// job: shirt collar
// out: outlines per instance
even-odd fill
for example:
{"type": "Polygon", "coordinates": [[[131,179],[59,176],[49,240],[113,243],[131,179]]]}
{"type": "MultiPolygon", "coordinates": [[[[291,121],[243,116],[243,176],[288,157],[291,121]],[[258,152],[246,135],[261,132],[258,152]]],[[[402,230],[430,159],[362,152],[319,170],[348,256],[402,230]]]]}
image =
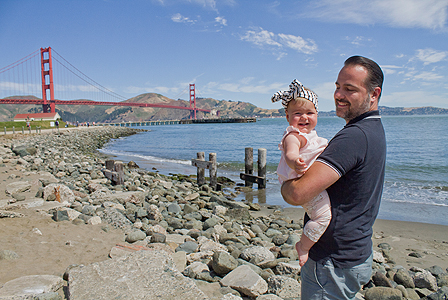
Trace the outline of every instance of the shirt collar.
{"type": "Polygon", "coordinates": [[[347,125],[353,124],[364,119],[373,118],[377,119],[381,118],[380,113],[379,115],[379,110],[375,110],[373,111],[369,111],[358,116],[348,122],[347,125]]]}

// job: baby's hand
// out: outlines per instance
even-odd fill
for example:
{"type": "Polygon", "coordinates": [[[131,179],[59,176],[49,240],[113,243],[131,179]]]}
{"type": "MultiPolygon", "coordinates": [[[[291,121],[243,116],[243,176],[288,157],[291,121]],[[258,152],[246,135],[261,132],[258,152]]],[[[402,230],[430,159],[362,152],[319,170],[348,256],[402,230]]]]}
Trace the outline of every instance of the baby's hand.
{"type": "Polygon", "coordinates": [[[304,162],[304,160],[300,157],[296,159],[295,164],[295,172],[300,175],[303,175],[305,172],[307,168],[307,166],[304,162]]]}

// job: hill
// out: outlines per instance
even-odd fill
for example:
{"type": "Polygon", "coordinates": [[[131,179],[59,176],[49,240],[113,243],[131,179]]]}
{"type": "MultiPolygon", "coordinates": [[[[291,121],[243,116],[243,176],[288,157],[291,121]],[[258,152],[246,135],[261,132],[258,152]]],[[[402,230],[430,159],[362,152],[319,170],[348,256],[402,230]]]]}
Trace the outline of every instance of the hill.
{"type": "MultiPolygon", "coordinates": [[[[166,120],[189,119],[189,110],[146,107],[117,106],[57,105],[56,110],[61,116],[64,121],[70,121],[111,123],[133,121],[162,120],[166,120]]],[[[256,117],[260,118],[269,117],[278,117],[285,116],[284,109],[263,109],[247,102],[227,100],[218,100],[211,98],[196,98],[196,106],[201,109],[216,110],[220,112],[220,117],[225,118],[256,117]]],[[[397,107],[392,108],[390,107],[380,106],[380,111],[382,115],[423,115],[448,114],[448,109],[432,107],[415,107],[411,108],[397,107]]],[[[159,94],[153,93],[145,93],[122,102],[127,103],[161,103],[176,106],[189,107],[189,101],[180,99],[174,100],[159,94]]],[[[41,106],[37,105],[19,105],[5,104],[0,106],[0,121],[11,121],[16,114],[21,113],[34,113],[41,112],[41,106]]],[[[201,112],[197,112],[197,118],[208,118],[212,117],[209,113],[201,112]]],[[[328,112],[319,112],[319,116],[335,116],[335,111],[328,112]]],[[[84,99],[79,99],[79,101],[87,101],[84,99]]]]}

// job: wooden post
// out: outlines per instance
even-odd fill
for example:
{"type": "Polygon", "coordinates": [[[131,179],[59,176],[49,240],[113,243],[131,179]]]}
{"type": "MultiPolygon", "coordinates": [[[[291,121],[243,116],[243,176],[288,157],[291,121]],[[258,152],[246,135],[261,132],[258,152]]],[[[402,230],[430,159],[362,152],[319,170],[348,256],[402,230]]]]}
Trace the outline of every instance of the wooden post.
{"type": "Polygon", "coordinates": [[[210,182],[210,186],[214,189],[216,190],[218,188],[217,179],[217,166],[216,153],[209,153],[209,161],[204,161],[205,153],[203,152],[198,152],[197,155],[197,159],[192,159],[192,165],[198,168],[197,174],[198,176],[197,181],[199,186],[205,183],[205,177],[204,175],[205,169],[209,169],[210,182]]]}
{"type": "Polygon", "coordinates": [[[6,136],[6,127],[4,127],[4,133],[6,136]]]}
{"type": "Polygon", "coordinates": [[[12,127],[13,133],[14,135],[15,133],[15,127],[14,126],[12,127]]]}
{"type": "MultiPolygon", "coordinates": [[[[202,185],[205,184],[205,170],[203,167],[199,167],[198,165],[197,170],[197,181],[198,185],[202,185]]],[[[198,152],[197,155],[197,159],[200,161],[205,161],[205,153],[203,152],[198,152]]]]}
{"type": "Polygon", "coordinates": [[[120,185],[124,184],[124,175],[123,164],[122,162],[118,162],[116,163],[115,164],[115,172],[117,173],[118,177],[115,184],[120,185]]]}
{"type": "Polygon", "coordinates": [[[24,126],[22,126],[22,134],[24,134],[24,126]]]}
{"type": "Polygon", "coordinates": [[[106,160],[105,163],[106,169],[110,170],[114,170],[114,160],[106,160]]]}
{"type": "Polygon", "coordinates": [[[120,185],[124,184],[124,176],[123,163],[121,162],[116,162],[113,160],[106,160],[105,163],[106,168],[101,170],[102,171],[106,178],[110,179],[114,185],[120,185]]]}
{"type": "Polygon", "coordinates": [[[257,183],[260,190],[266,188],[266,149],[260,148],[258,152],[258,176],[253,175],[253,153],[252,148],[246,148],[245,157],[245,169],[246,173],[240,173],[240,179],[245,180],[245,187],[252,187],[252,183],[257,183]]]}
{"type": "MultiPolygon", "coordinates": [[[[247,148],[245,148],[245,174],[252,175],[253,175],[253,148],[249,147],[247,148]]],[[[252,187],[253,183],[249,181],[245,181],[245,186],[248,187],[252,187]]]]}
{"type": "Polygon", "coordinates": [[[210,185],[215,191],[217,188],[217,168],[216,153],[209,153],[209,160],[211,164],[209,171],[210,175],[210,185]]]}
{"type": "MultiPolygon", "coordinates": [[[[266,158],[267,150],[264,148],[259,148],[258,151],[258,176],[261,177],[265,178],[266,176],[266,158]]],[[[263,189],[266,188],[266,180],[262,181],[259,181],[258,183],[258,187],[259,189],[263,189]]]]}

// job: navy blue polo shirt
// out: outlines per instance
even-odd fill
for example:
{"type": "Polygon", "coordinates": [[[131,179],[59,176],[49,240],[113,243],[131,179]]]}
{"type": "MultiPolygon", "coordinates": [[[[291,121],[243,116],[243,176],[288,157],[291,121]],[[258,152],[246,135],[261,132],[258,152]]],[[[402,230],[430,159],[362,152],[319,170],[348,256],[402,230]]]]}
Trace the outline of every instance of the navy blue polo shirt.
{"type": "MultiPolygon", "coordinates": [[[[378,111],[372,111],[363,114],[352,120],[334,136],[317,160],[329,166],[339,173],[340,177],[334,184],[327,189],[331,203],[332,219],[325,233],[311,249],[309,253],[310,258],[316,261],[329,257],[337,268],[350,268],[364,262],[372,254],[372,227],[378,213],[382,192],[385,172],[386,150],[386,139],[380,116],[378,111]]],[[[305,215],[305,221],[310,220],[305,215]]]]}

